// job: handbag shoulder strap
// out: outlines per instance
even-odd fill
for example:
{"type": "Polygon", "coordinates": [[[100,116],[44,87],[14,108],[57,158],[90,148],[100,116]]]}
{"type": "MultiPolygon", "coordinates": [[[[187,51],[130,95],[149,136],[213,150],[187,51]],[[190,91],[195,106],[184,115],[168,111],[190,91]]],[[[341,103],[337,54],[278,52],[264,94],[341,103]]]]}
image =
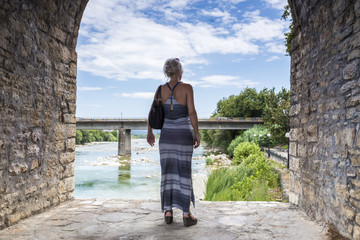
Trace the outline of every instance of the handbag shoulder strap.
{"type": "Polygon", "coordinates": [[[161,89],[162,85],[159,85],[158,89],[157,90],[156,100],[158,101],[162,101],[161,94],[161,89]]]}

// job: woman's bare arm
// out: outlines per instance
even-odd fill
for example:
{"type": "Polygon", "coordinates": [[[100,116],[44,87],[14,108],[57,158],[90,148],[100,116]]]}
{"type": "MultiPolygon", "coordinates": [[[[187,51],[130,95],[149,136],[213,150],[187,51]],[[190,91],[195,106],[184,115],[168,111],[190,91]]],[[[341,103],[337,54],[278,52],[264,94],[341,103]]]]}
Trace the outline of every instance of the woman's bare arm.
{"type": "Polygon", "coordinates": [[[194,98],[193,89],[191,85],[187,85],[186,98],[188,111],[191,123],[193,127],[195,135],[194,138],[194,147],[197,148],[200,144],[200,138],[198,124],[198,119],[197,114],[194,103],[194,98]]]}
{"type": "MultiPolygon", "coordinates": [[[[147,138],[147,142],[152,146],[154,146],[155,141],[155,137],[153,133],[152,129],[149,124],[149,118],[148,120],[148,125],[147,138]]],[[[157,89],[154,96],[154,100],[156,98],[158,91],[157,89]]],[[[150,106],[150,110],[148,116],[150,115],[151,108],[150,106]]]]}

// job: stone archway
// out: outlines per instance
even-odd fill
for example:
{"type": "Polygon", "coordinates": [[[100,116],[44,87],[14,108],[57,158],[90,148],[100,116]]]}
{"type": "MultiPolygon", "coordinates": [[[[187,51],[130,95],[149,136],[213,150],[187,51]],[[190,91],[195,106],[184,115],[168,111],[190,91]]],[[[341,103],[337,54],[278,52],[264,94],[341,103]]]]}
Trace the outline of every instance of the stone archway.
{"type": "MultiPolygon", "coordinates": [[[[80,22],[88,0],[0,0],[0,21],[0,160],[0,229],[13,224],[22,219],[73,198],[74,182],[74,170],[76,90],[76,66],[77,58],[75,50],[80,22]]],[[[360,81],[359,77],[360,51],[360,1],[341,0],[337,1],[317,0],[309,1],[289,0],[295,25],[295,38],[292,45],[291,82],[291,141],[290,150],[291,190],[290,201],[301,207],[310,215],[324,221],[334,223],[335,227],[346,237],[360,238],[360,193],[358,189],[360,185],[360,81]]]]}
{"type": "Polygon", "coordinates": [[[303,208],[310,216],[328,223],[332,223],[339,232],[344,236],[351,239],[360,239],[360,123],[360,80],[359,76],[360,60],[360,0],[350,1],[345,0],[335,1],[320,0],[308,1],[289,0],[295,25],[295,37],[292,43],[291,66],[291,102],[290,163],[291,185],[290,202],[303,208]]]}
{"type": "Polygon", "coordinates": [[[1,0],[0,5],[0,109],[0,215],[0,229],[13,224],[21,219],[73,198],[74,180],[75,137],[76,123],[75,111],[76,107],[76,68],[77,56],[75,50],[81,17],[86,5],[87,0],[38,0],[34,1],[26,0],[1,0]]]}

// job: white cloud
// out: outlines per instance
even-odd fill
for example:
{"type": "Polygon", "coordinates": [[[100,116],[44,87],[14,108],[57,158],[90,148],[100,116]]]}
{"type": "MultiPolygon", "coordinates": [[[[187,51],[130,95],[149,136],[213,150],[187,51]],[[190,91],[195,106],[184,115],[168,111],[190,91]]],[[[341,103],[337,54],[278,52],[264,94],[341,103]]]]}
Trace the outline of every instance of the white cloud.
{"type": "Polygon", "coordinates": [[[246,39],[250,41],[258,40],[261,41],[270,41],[274,39],[284,39],[284,31],[287,27],[287,22],[280,20],[273,20],[266,17],[260,16],[260,10],[255,10],[257,11],[243,13],[246,20],[242,23],[234,24],[233,29],[237,32],[236,35],[240,38],[246,39]]]}
{"type": "Polygon", "coordinates": [[[281,59],[277,56],[272,56],[265,61],[267,62],[275,61],[279,59],[281,59]]]}
{"type": "Polygon", "coordinates": [[[193,85],[197,85],[200,87],[217,87],[228,86],[232,86],[240,88],[249,87],[257,85],[259,83],[248,80],[242,80],[239,76],[225,75],[212,75],[201,78],[199,81],[189,82],[189,83],[193,85]]]}
{"type": "Polygon", "coordinates": [[[242,2],[248,1],[246,0],[222,0],[223,2],[230,3],[228,2],[235,4],[242,2]]]}
{"type": "Polygon", "coordinates": [[[217,8],[216,8],[211,11],[202,10],[202,14],[204,14],[206,16],[220,17],[225,24],[235,21],[236,19],[235,17],[231,17],[230,13],[226,11],[222,11],[217,8]]]}
{"type": "Polygon", "coordinates": [[[102,88],[100,87],[84,87],[78,86],[77,89],[79,91],[95,91],[102,90],[102,88]]]}
{"type": "Polygon", "coordinates": [[[288,4],[287,1],[288,0],[262,0],[264,1],[271,7],[277,9],[285,10],[284,9],[284,7],[288,4]]]}
{"type": "Polygon", "coordinates": [[[268,52],[275,53],[284,54],[284,56],[286,52],[286,48],[284,44],[284,41],[281,41],[277,42],[270,42],[265,44],[265,46],[268,52]]]}
{"type": "MultiPolygon", "coordinates": [[[[89,72],[97,76],[124,81],[131,79],[154,79],[160,81],[165,80],[162,71],[162,66],[165,60],[170,57],[179,57],[186,66],[185,74],[192,74],[191,66],[195,64],[198,68],[207,64],[206,54],[258,54],[265,49],[261,46],[266,43],[271,43],[284,38],[283,33],[287,26],[285,21],[275,20],[260,16],[259,11],[245,13],[241,21],[229,28],[217,27],[200,21],[200,18],[188,23],[187,16],[180,10],[189,8],[194,2],[189,0],[183,1],[173,0],[166,3],[156,0],[144,0],[138,1],[126,0],[102,1],[89,1],[84,14],[80,30],[80,39],[77,47],[78,57],[78,70],[89,72]],[[169,21],[162,22],[147,17],[143,9],[149,9],[164,14],[164,18],[177,23],[170,26],[169,21]]],[[[217,9],[202,11],[205,14],[221,18],[225,21],[231,22],[233,18],[228,12],[217,9]]],[[[280,52],[274,45],[268,45],[269,52],[280,52]]],[[[243,1],[233,0],[232,3],[238,3],[243,1]]]]}
{"type": "Polygon", "coordinates": [[[135,92],[131,93],[127,93],[115,94],[115,96],[119,96],[123,97],[141,99],[150,99],[154,98],[154,92],[135,92]]]}
{"type": "Polygon", "coordinates": [[[165,5],[175,9],[182,9],[186,8],[189,4],[192,4],[198,1],[196,0],[170,0],[168,4],[165,5]]]}

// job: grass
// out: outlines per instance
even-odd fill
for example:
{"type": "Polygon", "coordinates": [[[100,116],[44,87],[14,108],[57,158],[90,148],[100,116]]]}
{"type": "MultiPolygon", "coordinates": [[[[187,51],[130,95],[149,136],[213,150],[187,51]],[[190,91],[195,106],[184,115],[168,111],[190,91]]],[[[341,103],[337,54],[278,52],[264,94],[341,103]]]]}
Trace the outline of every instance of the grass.
{"type": "Polygon", "coordinates": [[[208,179],[206,187],[205,200],[210,201],[282,201],[282,190],[279,176],[273,165],[279,166],[278,162],[266,160],[266,166],[260,165],[248,165],[244,164],[228,167],[223,167],[212,171],[208,179]],[[269,175],[271,180],[265,180],[269,175]],[[262,171],[264,173],[258,173],[262,171]],[[258,167],[263,167],[263,169],[258,167]]]}

